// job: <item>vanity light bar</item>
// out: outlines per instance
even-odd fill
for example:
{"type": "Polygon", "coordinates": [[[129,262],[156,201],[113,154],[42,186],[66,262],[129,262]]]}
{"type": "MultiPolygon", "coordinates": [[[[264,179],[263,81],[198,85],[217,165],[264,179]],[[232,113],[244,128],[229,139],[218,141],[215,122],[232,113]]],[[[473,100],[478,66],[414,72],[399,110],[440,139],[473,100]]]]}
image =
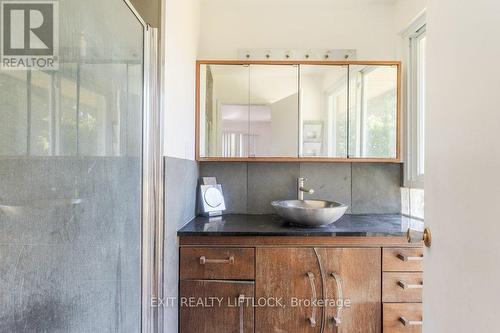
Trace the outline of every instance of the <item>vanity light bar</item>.
{"type": "Polygon", "coordinates": [[[291,60],[332,61],[339,61],[356,60],[356,49],[238,49],[238,60],[291,60]]]}

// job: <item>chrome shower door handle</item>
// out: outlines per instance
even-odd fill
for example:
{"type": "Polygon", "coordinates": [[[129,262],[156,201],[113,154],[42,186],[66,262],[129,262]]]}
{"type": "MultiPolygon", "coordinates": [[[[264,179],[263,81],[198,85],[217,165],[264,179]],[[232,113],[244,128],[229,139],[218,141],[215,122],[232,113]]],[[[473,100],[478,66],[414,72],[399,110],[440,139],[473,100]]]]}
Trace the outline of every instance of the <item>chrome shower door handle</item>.
{"type": "Polygon", "coordinates": [[[308,318],[308,319],[310,323],[311,327],[316,327],[317,324],[316,319],[316,310],[317,310],[315,306],[317,299],[317,295],[315,283],[315,278],[314,273],[308,271],[307,276],[309,279],[312,294],[311,303],[313,304],[311,317],[308,318]]]}

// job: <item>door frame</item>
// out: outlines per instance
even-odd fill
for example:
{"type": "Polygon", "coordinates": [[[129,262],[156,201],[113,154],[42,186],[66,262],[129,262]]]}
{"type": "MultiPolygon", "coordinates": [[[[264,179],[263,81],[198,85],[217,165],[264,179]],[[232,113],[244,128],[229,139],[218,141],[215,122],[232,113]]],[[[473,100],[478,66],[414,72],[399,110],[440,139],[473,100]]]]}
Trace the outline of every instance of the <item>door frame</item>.
{"type": "Polygon", "coordinates": [[[141,220],[141,333],[161,332],[163,325],[163,312],[161,307],[152,305],[161,303],[163,292],[163,256],[164,214],[163,201],[164,179],[164,164],[162,156],[163,150],[163,124],[160,112],[160,97],[159,92],[161,75],[159,58],[159,30],[147,24],[129,0],[123,0],[136,18],[143,27],[143,89],[142,112],[143,116],[142,133],[142,167],[141,220]]]}

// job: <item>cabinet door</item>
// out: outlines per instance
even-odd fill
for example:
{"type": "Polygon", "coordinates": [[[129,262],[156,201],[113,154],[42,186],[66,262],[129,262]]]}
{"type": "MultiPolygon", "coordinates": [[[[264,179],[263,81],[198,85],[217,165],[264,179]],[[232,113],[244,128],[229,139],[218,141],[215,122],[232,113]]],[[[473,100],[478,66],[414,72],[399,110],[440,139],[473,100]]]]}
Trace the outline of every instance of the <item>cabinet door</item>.
{"type": "Polygon", "coordinates": [[[241,65],[230,65],[202,64],[199,69],[198,105],[199,109],[199,123],[198,152],[200,157],[215,158],[237,158],[248,157],[250,141],[249,130],[249,67],[241,65]]]}
{"type": "Polygon", "coordinates": [[[254,283],[249,281],[221,281],[199,280],[180,280],[180,333],[254,333],[254,310],[252,305],[252,301],[254,296],[254,283]]]}
{"type": "Polygon", "coordinates": [[[321,332],[322,320],[322,309],[306,304],[297,305],[294,301],[307,302],[322,298],[322,291],[321,277],[317,258],[313,248],[258,248],[256,254],[256,297],[259,302],[270,300],[267,306],[256,306],[256,332],[262,333],[273,332],[289,332],[312,333],[321,332]],[[275,299],[283,301],[283,306],[272,304],[275,299]]]}
{"type": "Polygon", "coordinates": [[[299,117],[298,66],[290,65],[250,65],[249,132],[249,157],[298,157],[298,121],[299,117]]]}
{"type": "Polygon", "coordinates": [[[348,87],[347,83],[348,65],[300,65],[300,126],[301,130],[300,147],[300,157],[318,157],[347,158],[347,148],[348,118],[347,111],[348,87]]]}
{"type": "Polygon", "coordinates": [[[317,250],[320,260],[324,280],[325,300],[344,298],[344,306],[340,311],[338,306],[343,304],[335,304],[326,308],[325,332],[346,333],[381,333],[381,249],[339,248],[321,248],[317,250]]]}

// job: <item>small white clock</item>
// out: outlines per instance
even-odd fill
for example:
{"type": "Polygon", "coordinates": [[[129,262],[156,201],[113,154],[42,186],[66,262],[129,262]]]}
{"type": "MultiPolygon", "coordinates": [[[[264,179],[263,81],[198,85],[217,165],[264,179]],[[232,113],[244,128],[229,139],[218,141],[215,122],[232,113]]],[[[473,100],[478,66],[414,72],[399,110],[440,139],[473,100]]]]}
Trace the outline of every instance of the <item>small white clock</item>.
{"type": "Polygon", "coordinates": [[[214,185],[200,185],[201,199],[203,205],[203,209],[204,213],[208,213],[209,216],[221,215],[224,210],[226,209],[223,195],[222,191],[222,187],[219,183],[214,185]]]}

